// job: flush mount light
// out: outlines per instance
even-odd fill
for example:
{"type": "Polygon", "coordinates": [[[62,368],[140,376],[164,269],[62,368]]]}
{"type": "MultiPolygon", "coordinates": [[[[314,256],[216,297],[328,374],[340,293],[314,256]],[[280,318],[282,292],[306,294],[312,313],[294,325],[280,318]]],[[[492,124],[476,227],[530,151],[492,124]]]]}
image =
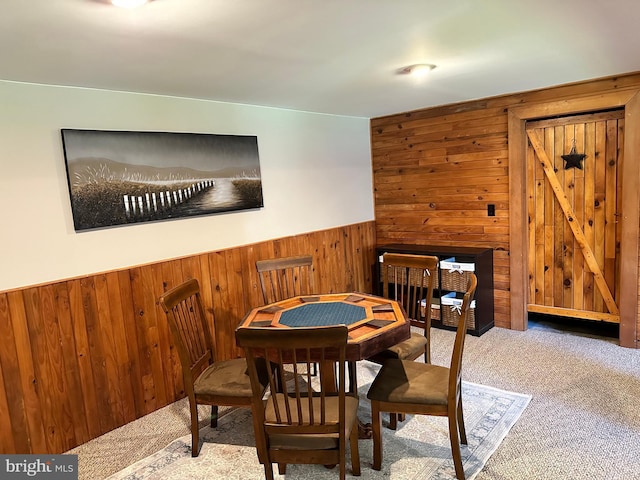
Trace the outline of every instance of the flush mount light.
{"type": "Polygon", "coordinates": [[[133,8],[138,7],[148,2],[150,0],[111,0],[111,2],[114,6],[126,8],[133,8]]]}
{"type": "Polygon", "coordinates": [[[408,66],[404,67],[399,70],[398,69],[398,73],[404,75],[410,75],[419,77],[427,75],[431,71],[436,68],[436,65],[430,64],[415,64],[408,66]]]}

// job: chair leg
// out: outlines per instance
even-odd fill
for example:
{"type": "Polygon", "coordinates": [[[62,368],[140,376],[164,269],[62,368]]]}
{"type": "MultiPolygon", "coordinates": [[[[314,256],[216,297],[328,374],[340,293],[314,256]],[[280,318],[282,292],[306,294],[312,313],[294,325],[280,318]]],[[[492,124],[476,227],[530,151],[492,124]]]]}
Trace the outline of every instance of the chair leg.
{"type": "Polygon", "coordinates": [[[459,436],[459,430],[457,418],[457,412],[450,412],[448,416],[449,422],[449,432],[452,454],[456,477],[459,480],[465,480],[465,475],[462,463],[459,436]]]}
{"type": "Polygon", "coordinates": [[[373,470],[381,470],[382,458],[382,442],[381,433],[382,427],[380,405],[377,401],[371,400],[372,420],[372,429],[373,451],[373,470]]]}
{"type": "Polygon", "coordinates": [[[466,431],[465,427],[463,414],[462,399],[460,398],[458,402],[457,413],[457,418],[458,428],[460,436],[460,442],[465,445],[468,443],[467,440],[466,431]]]}
{"type": "Polygon", "coordinates": [[[406,417],[404,413],[390,413],[389,420],[389,429],[396,430],[397,428],[397,423],[405,421],[406,417]]]}
{"type": "Polygon", "coordinates": [[[194,431],[192,426],[192,457],[197,457],[199,454],[199,435],[197,430],[197,426],[195,430],[194,431]]]}
{"type": "Polygon", "coordinates": [[[274,478],[272,464],[270,463],[266,463],[264,464],[265,478],[267,480],[273,480],[274,478]]]}
{"type": "Polygon", "coordinates": [[[280,475],[285,475],[286,473],[286,463],[278,463],[278,471],[280,475]]]}
{"type": "Polygon", "coordinates": [[[389,428],[392,430],[396,430],[397,428],[398,414],[394,413],[389,413],[389,428]]]}
{"type": "Polygon", "coordinates": [[[218,425],[218,406],[216,405],[212,405],[211,408],[211,413],[210,424],[212,428],[216,428],[218,425]]]}
{"type": "Polygon", "coordinates": [[[348,364],[349,389],[349,393],[357,394],[358,391],[357,380],[356,362],[350,361],[348,364]]]}
{"type": "Polygon", "coordinates": [[[191,423],[192,443],[192,457],[197,457],[199,454],[199,438],[198,411],[196,402],[190,400],[191,423]]]}
{"type": "Polygon", "coordinates": [[[359,437],[358,427],[357,422],[352,428],[350,436],[351,466],[352,464],[352,475],[357,476],[361,476],[361,470],[359,452],[359,443],[358,445],[359,437]]]}

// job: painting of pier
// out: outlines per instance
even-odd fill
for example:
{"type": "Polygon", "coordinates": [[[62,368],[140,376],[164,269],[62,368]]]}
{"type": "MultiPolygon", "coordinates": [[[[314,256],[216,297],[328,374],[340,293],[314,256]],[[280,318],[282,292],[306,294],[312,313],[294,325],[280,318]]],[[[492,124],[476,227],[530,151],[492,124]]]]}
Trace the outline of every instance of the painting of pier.
{"type": "Polygon", "coordinates": [[[128,224],[212,214],[263,207],[263,200],[257,140],[255,136],[156,132],[111,131],[62,129],[62,137],[74,227],[78,231],[128,224]]]}

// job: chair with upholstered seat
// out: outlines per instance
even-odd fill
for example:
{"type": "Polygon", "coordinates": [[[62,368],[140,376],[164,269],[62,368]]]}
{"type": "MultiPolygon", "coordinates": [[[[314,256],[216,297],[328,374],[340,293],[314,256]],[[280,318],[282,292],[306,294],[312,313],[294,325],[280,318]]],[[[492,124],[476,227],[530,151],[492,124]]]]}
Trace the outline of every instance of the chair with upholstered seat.
{"type": "MultiPolygon", "coordinates": [[[[430,363],[431,359],[430,351],[431,347],[431,301],[438,273],[438,258],[434,256],[393,253],[385,253],[382,257],[381,268],[382,296],[398,301],[403,307],[412,326],[418,328],[420,332],[412,331],[409,338],[367,359],[381,365],[388,359],[392,358],[406,360],[415,360],[423,356],[425,363],[430,363]]],[[[401,421],[403,417],[391,413],[389,427],[396,430],[398,417],[401,421]]]]}
{"type": "Polygon", "coordinates": [[[420,328],[421,332],[412,332],[411,338],[393,346],[368,359],[382,365],[387,358],[397,358],[405,360],[414,360],[424,355],[425,364],[430,362],[431,300],[437,276],[438,258],[434,256],[391,253],[385,253],[382,257],[381,268],[382,296],[398,301],[403,307],[412,326],[420,328]],[[426,302],[420,303],[423,298],[426,302]]]}
{"type": "MultiPolygon", "coordinates": [[[[210,423],[212,427],[217,427],[218,406],[238,406],[251,407],[253,394],[249,377],[247,373],[247,364],[244,358],[219,361],[215,361],[216,353],[214,344],[201,302],[199,286],[197,279],[191,279],[164,293],[159,300],[166,314],[174,342],[181,362],[185,391],[189,399],[191,419],[192,447],[192,456],[197,457],[200,450],[199,439],[198,404],[211,405],[211,414],[210,423]]],[[[267,384],[262,373],[262,384],[267,384]]]]}
{"type": "Polygon", "coordinates": [[[389,359],[384,363],[370,387],[367,396],[371,402],[373,435],[373,468],[380,471],[382,463],[381,412],[443,416],[448,417],[450,441],[456,475],[459,480],[465,480],[461,456],[460,443],[467,444],[463,413],[461,389],[461,366],[470,305],[475,293],[477,282],[475,274],[471,274],[467,290],[463,299],[455,336],[451,360],[449,368],[407,360],[389,359]]]}
{"type": "Polygon", "coordinates": [[[237,344],[245,350],[254,396],[254,426],[258,459],[264,466],[266,480],[273,480],[272,464],[277,462],[280,474],[286,474],[286,464],[304,464],[339,465],[340,480],[345,480],[347,440],[350,444],[352,475],[360,475],[357,418],[358,396],[345,393],[345,356],[348,333],[346,325],[335,326],[287,329],[263,327],[237,328],[236,333],[237,344]],[[316,381],[310,372],[312,364],[330,365],[335,361],[337,371],[337,386],[332,382],[316,381]],[[268,357],[267,367],[271,393],[265,402],[261,393],[258,372],[258,361],[268,357]]]}
{"type": "MultiPolygon", "coordinates": [[[[265,304],[281,301],[295,296],[315,294],[315,286],[313,271],[313,260],[311,255],[303,255],[301,256],[296,256],[276,258],[256,261],[256,268],[258,272],[263,300],[265,304]]],[[[313,374],[317,375],[317,365],[313,365],[313,374]]]]}

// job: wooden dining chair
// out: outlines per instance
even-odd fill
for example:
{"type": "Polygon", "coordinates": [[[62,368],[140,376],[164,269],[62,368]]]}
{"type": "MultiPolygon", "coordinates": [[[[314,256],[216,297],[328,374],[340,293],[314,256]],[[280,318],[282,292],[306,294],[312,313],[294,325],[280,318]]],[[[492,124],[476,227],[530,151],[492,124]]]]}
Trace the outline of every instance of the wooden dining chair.
{"type": "MultiPolygon", "coordinates": [[[[216,356],[215,347],[201,302],[199,286],[197,279],[191,279],[173,288],[161,295],[159,301],[166,314],[172,336],[181,362],[185,391],[189,399],[191,422],[192,446],[192,456],[197,457],[200,451],[199,438],[198,405],[211,405],[211,414],[210,421],[211,427],[217,427],[218,406],[236,406],[251,407],[253,394],[250,380],[247,374],[247,364],[244,358],[219,361],[215,361],[216,356]]],[[[264,391],[266,383],[263,372],[261,376],[264,391]]]]}
{"type": "MultiPolygon", "coordinates": [[[[265,304],[276,302],[300,295],[309,295],[315,293],[315,286],[313,271],[313,260],[311,255],[305,255],[301,256],[296,256],[276,258],[256,261],[256,266],[259,276],[263,300],[265,304]]],[[[318,366],[314,364],[312,372],[317,376],[318,366]]]]}
{"type": "Polygon", "coordinates": [[[357,420],[358,396],[345,393],[345,356],[348,331],[345,325],[287,329],[263,327],[241,327],[236,330],[236,342],[245,351],[253,390],[256,447],[259,460],[264,466],[266,480],[273,480],[272,464],[277,462],[280,475],[286,474],[286,464],[304,464],[339,465],[339,478],[344,480],[346,475],[346,461],[347,439],[349,439],[353,475],[360,475],[357,420]],[[315,381],[310,372],[312,364],[318,362],[325,365],[334,361],[337,366],[337,385],[330,386],[329,382],[315,381]],[[259,380],[259,360],[269,358],[266,363],[271,393],[264,403],[259,380]]]}
{"type": "Polygon", "coordinates": [[[383,365],[370,386],[367,396],[371,403],[373,438],[373,469],[381,470],[382,457],[381,412],[431,415],[448,417],[450,442],[456,475],[459,480],[465,479],[461,456],[460,443],[467,444],[464,422],[461,389],[461,366],[469,312],[477,285],[476,274],[471,274],[466,292],[460,310],[460,316],[455,336],[450,366],[446,367],[399,359],[389,359],[383,365]]]}
{"type": "Polygon", "coordinates": [[[381,268],[382,296],[395,300],[401,304],[405,311],[412,326],[420,328],[420,332],[412,332],[410,338],[391,347],[367,359],[382,365],[386,359],[393,358],[407,360],[414,360],[423,355],[425,363],[430,363],[431,300],[438,273],[438,258],[434,256],[392,253],[385,253],[382,257],[381,268]],[[425,302],[421,303],[424,298],[425,302]]]}
{"type": "Polygon", "coordinates": [[[302,256],[297,256],[260,260],[256,262],[256,266],[259,276],[261,289],[264,303],[267,304],[279,301],[299,295],[307,295],[315,293],[312,258],[311,254],[302,256]]]}
{"type": "MultiPolygon", "coordinates": [[[[399,302],[405,311],[412,326],[417,327],[420,331],[412,331],[410,338],[392,346],[367,359],[381,365],[387,360],[391,358],[406,360],[415,360],[423,356],[425,363],[431,363],[431,300],[438,273],[438,258],[434,256],[393,253],[382,254],[381,270],[382,296],[399,302]]],[[[405,418],[392,413],[390,417],[389,428],[396,430],[398,420],[405,418]]]]}

